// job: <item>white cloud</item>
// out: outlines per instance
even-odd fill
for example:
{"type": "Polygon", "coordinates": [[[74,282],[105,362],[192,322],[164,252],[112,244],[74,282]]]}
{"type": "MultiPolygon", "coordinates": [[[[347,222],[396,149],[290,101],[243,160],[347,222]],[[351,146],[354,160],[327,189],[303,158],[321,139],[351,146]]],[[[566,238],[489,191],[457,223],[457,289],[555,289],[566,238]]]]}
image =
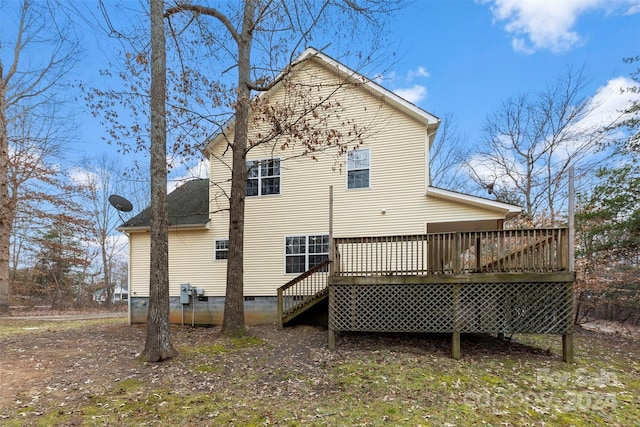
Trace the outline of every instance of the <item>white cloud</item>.
{"type": "Polygon", "coordinates": [[[209,178],[210,172],[210,164],[208,159],[200,159],[197,164],[189,168],[188,169],[185,174],[176,178],[172,178],[168,183],[168,193],[170,193],[187,181],[198,178],[209,178]]]}
{"type": "Polygon", "coordinates": [[[114,251],[114,255],[121,259],[122,261],[126,261],[128,258],[128,245],[129,241],[127,235],[118,231],[117,234],[108,235],[107,240],[108,244],[116,249],[114,251]]]}
{"type": "Polygon", "coordinates": [[[490,3],[494,21],[505,21],[505,31],[513,35],[512,46],[515,51],[531,54],[537,50],[548,49],[555,53],[562,53],[581,43],[582,38],[573,28],[580,15],[593,10],[604,10],[608,12],[620,6],[628,6],[624,13],[631,14],[640,12],[640,7],[637,6],[637,0],[620,0],[616,1],[606,0],[480,0],[484,3],[490,3]]]}
{"type": "Polygon", "coordinates": [[[512,40],[512,47],[514,51],[523,53],[527,54],[531,54],[535,52],[535,49],[529,47],[524,39],[518,37],[514,37],[512,40]]]}
{"type": "MultiPolygon", "coordinates": [[[[113,257],[121,262],[127,262],[129,251],[129,240],[127,234],[112,230],[112,233],[106,237],[106,246],[113,249],[111,250],[113,257]]],[[[80,243],[89,251],[98,254],[100,250],[100,244],[94,240],[84,240],[80,243]]],[[[93,267],[98,269],[98,270],[102,268],[102,264],[100,256],[96,256],[93,267]]]]}
{"type": "Polygon", "coordinates": [[[400,88],[393,91],[399,96],[410,102],[415,104],[421,101],[426,98],[427,94],[427,88],[422,85],[415,85],[409,88],[400,88]]]}
{"type": "Polygon", "coordinates": [[[625,10],[625,15],[632,15],[640,13],[640,2],[634,1],[636,2],[631,2],[626,12],[625,10]]]}
{"type": "MultiPolygon", "coordinates": [[[[424,66],[419,66],[415,69],[409,70],[404,77],[398,78],[398,75],[396,71],[392,71],[385,75],[379,74],[374,77],[374,81],[377,83],[387,87],[402,84],[409,85],[415,78],[426,78],[430,76],[430,74],[424,66]],[[391,81],[391,85],[387,83],[391,81]]],[[[396,94],[408,101],[415,104],[425,99],[427,95],[427,89],[425,85],[415,84],[410,87],[403,87],[391,90],[396,94]]]]}
{"type": "MultiPolygon", "coordinates": [[[[624,90],[629,87],[634,86],[634,81],[626,77],[618,77],[610,80],[596,91],[589,101],[589,105],[585,109],[585,116],[563,131],[563,139],[560,144],[553,152],[553,159],[557,162],[564,162],[578,150],[583,151],[590,156],[597,156],[598,143],[605,142],[604,138],[615,139],[625,136],[623,130],[604,131],[606,128],[614,125],[624,119],[622,112],[629,107],[634,100],[639,101],[640,94],[624,90]],[[597,135],[597,140],[584,138],[592,138],[597,135]]],[[[471,159],[469,163],[480,178],[489,182],[505,174],[505,169],[487,162],[480,154],[471,159]]],[[[505,162],[510,162],[511,173],[523,177],[524,172],[510,153],[500,153],[505,162]]]]}
{"type": "Polygon", "coordinates": [[[100,187],[101,183],[100,177],[95,173],[83,168],[79,167],[72,167],[67,172],[69,179],[74,183],[86,187],[93,185],[100,187]]]}
{"type": "Polygon", "coordinates": [[[486,185],[495,185],[499,187],[509,187],[513,185],[513,179],[508,176],[510,175],[518,180],[525,176],[524,166],[518,163],[511,152],[501,153],[502,160],[508,167],[499,164],[489,160],[484,154],[473,154],[468,161],[468,165],[475,175],[486,185]]]}
{"type": "Polygon", "coordinates": [[[386,74],[379,73],[374,76],[373,79],[376,83],[381,85],[384,86],[387,81],[395,81],[397,76],[395,71],[392,71],[386,74]]]}
{"type": "Polygon", "coordinates": [[[425,77],[425,78],[430,76],[430,74],[426,69],[425,67],[421,66],[420,66],[415,70],[409,70],[407,74],[407,80],[410,81],[417,77],[425,77]]]}
{"type": "Polygon", "coordinates": [[[576,125],[579,129],[590,130],[600,129],[607,126],[611,126],[623,120],[622,111],[630,107],[632,102],[639,100],[640,94],[625,90],[628,88],[636,85],[634,81],[626,77],[618,77],[610,80],[604,85],[597,90],[590,103],[590,113],[576,125]]]}

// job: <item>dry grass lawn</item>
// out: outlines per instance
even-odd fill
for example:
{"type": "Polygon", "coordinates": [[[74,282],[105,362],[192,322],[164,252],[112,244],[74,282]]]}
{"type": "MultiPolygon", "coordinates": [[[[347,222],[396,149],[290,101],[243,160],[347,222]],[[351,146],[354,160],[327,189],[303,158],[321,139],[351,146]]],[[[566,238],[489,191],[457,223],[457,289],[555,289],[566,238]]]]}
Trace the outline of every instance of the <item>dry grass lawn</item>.
{"type": "Polygon", "coordinates": [[[6,426],[219,426],[223,425],[346,426],[406,425],[411,426],[570,426],[640,426],[640,344],[634,338],[579,329],[576,334],[576,363],[568,365],[560,361],[560,336],[517,336],[504,342],[488,336],[462,336],[463,360],[451,360],[449,335],[340,334],[335,352],[326,350],[326,329],[300,326],[279,331],[273,326],[252,327],[247,338],[231,340],[219,336],[219,328],[174,327],[173,334],[180,356],[158,364],[147,364],[137,359],[144,342],[145,326],[130,326],[122,319],[52,321],[40,319],[22,320],[0,317],[0,424],[6,426]]]}

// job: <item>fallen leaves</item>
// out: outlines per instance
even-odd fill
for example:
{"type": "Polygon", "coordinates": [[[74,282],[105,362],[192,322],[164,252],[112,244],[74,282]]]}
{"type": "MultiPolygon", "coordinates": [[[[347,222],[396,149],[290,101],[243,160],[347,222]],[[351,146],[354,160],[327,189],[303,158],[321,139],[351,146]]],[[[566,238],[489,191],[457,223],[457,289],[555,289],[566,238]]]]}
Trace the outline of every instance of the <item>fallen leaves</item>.
{"type": "Polygon", "coordinates": [[[273,326],[251,327],[248,337],[232,340],[220,337],[218,329],[175,327],[172,333],[181,354],[174,359],[156,364],[141,363],[136,356],[144,342],[144,326],[129,326],[119,319],[107,322],[78,324],[75,328],[58,328],[55,334],[44,329],[0,337],[2,380],[1,393],[12,397],[0,401],[0,416],[5,424],[28,425],[32,424],[147,425],[189,424],[206,425],[447,425],[586,425],[588,420],[613,426],[640,424],[640,379],[639,344],[621,337],[579,331],[576,336],[577,364],[567,365],[558,360],[560,340],[557,336],[520,336],[518,341],[502,341],[486,336],[463,336],[463,361],[451,360],[448,335],[370,334],[341,334],[337,351],[326,350],[326,329],[300,326],[279,331],[273,326]]]}

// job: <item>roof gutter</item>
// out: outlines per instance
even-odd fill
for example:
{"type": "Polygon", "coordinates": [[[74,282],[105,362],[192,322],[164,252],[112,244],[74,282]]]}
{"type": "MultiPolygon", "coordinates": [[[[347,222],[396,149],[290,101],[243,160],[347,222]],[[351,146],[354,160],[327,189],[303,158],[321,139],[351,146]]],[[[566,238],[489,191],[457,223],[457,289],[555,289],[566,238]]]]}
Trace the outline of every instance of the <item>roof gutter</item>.
{"type": "MultiPolygon", "coordinates": [[[[168,228],[169,230],[200,229],[210,229],[210,222],[203,224],[189,224],[169,225],[168,228]]],[[[117,227],[116,230],[118,231],[127,233],[134,232],[150,231],[150,226],[134,226],[130,227],[117,227]]]]}

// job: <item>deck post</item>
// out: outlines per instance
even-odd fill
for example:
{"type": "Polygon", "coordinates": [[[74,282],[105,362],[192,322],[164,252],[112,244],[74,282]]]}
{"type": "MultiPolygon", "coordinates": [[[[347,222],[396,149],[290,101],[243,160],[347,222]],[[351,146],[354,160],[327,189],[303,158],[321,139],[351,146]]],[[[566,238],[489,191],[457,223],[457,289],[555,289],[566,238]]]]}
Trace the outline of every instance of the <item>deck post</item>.
{"type": "Polygon", "coordinates": [[[335,255],[336,251],[334,238],[333,231],[333,223],[334,219],[333,217],[334,213],[333,204],[333,188],[332,184],[329,188],[329,243],[329,259],[331,263],[329,267],[329,275],[332,276],[336,274],[335,264],[335,255]]]}
{"type": "Polygon", "coordinates": [[[562,335],[562,343],[563,361],[567,363],[574,363],[574,354],[573,333],[573,329],[571,331],[567,333],[562,335]]]}
{"type": "Polygon", "coordinates": [[[460,339],[460,331],[458,330],[454,330],[452,334],[452,355],[453,359],[458,360],[461,358],[460,339]]]}
{"type": "Polygon", "coordinates": [[[453,359],[458,360],[461,358],[460,340],[461,319],[460,306],[460,284],[453,284],[453,320],[452,343],[452,355],[453,359]]]}
{"type": "Polygon", "coordinates": [[[566,321],[567,327],[566,332],[562,336],[562,345],[563,361],[567,363],[573,363],[574,359],[574,345],[573,336],[574,332],[573,323],[574,300],[573,289],[573,282],[567,284],[567,303],[572,309],[568,312],[566,321]]]}
{"type": "Polygon", "coordinates": [[[461,261],[460,257],[461,247],[461,233],[455,233],[453,249],[454,251],[452,259],[453,261],[453,270],[454,274],[461,274],[461,261]]]}
{"type": "Polygon", "coordinates": [[[278,323],[278,327],[279,329],[283,329],[284,324],[283,323],[283,293],[282,289],[278,289],[277,292],[277,307],[278,323]]]}
{"type": "Polygon", "coordinates": [[[476,272],[480,272],[482,267],[481,246],[481,238],[482,237],[478,236],[475,243],[476,249],[475,254],[476,258],[475,269],[476,272]]]}
{"type": "Polygon", "coordinates": [[[332,351],[335,350],[336,337],[336,333],[334,329],[332,329],[329,325],[328,332],[328,349],[332,351]]]}

